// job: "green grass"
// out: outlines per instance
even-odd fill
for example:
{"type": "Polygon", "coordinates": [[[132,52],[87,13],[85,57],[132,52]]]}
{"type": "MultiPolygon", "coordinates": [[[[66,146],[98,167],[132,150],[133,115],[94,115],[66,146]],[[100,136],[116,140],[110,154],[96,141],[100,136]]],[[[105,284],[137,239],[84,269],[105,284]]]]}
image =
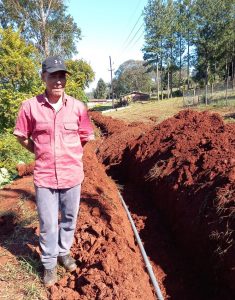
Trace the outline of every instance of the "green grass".
{"type": "Polygon", "coordinates": [[[166,99],[157,101],[136,102],[132,103],[124,109],[105,113],[105,115],[111,116],[115,118],[119,118],[126,121],[131,122],[136,122],[134,121],[142,122],[140,121],[147,122],[151,122],[151,118],[156,120],[156,122],[160,122],[173,115],[184,108],[182,98],[175,98],[171,99],[166,99]]]}
{"type": "Polygon", "coordinates": [[[112,109],[112,103],[108,103],[106,104],[98,104],[90,109],[90,110],[97,111],[103,111],[107,110],[112,109]]]}
{"type": "Polygon", "coordinates": [[[173,116],[182,110],[186,109],[190,109],[200,111],[205,111],[205,110],[218,113],[223,117],[226,122],[234,122],[235,116],[235,95],[230,97],[227,101],[224,99],[211,102],[207,105],[203,104],[186,106],[183,97],[179,97],[170,99],[156,100],[152,100],[145,102],[134,102],[125,108],[127,109],[111,111],[104,114],[115,118],[121,119],[128,122],[140,122],[159,123],[168,118],[173,116]]]}
{"type": "Polygon", "coordinates": [[[1,259],[7,262],[4,264],[0,264],[0,299],[11,299],[34,300],[47,300],[47,293],[41,281],[41,271],[42,267],[39,258],[34,256],[30,251],[26,251],[28,243],[37,243],[37,238],[30,227],[38,226],[37,214],[36,210],[32,209],[28,205],[29,198],[24,195],[19,198],[19,202],[12,210],[0,211],[0,217],[3,216],[11,218],[14,223],[13,231],[9,233],[1,239],[0,255],[1,259]]]}
{"type": "Polygon", "coordinates": [[[20,257],[18,262],[7,262],[4,266],[0,266],[1,271],[0,276],[0,281],[5,283],[3,287],[0,286],[1,292],[0,299],[11,299],[34,300],[46,300],[47,298],[46,292],[39,278],[38,273],[33,271],[33,268],[30,263],[20,257]]]}

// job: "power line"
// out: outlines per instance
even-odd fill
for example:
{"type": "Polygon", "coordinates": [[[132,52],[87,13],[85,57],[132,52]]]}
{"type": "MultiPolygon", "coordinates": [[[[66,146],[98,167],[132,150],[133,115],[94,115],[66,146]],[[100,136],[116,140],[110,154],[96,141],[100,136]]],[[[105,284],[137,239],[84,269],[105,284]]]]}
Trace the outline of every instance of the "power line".
{"type": "Polygon", "coordinates": [[[143,36],[145,32],[144,30],[143,30],[134,43],[131,48],[135,46],[137,43],[143,36]]]}
{"type": "Polygon", "coordinates": [[[139,17],[133,27],[131,31],[125,41],[124,40],[123,46],[124,48],[124,46],[130,37],[138,23],[142,16],[142,12],[139,17]]]}
{"type": "MultiPolygon", "coordinates": [[[[141,15],[140,15],[134,26],[126,39],[123,43],[123,48],[126,42],[127,42],[135,27],[140,19],[141,15]]],[[[139,1],[135,9],[130,17],[130,21],[131,20],[133,19],[136,12],[140,5],[142,1],[143,0],[139,0],[139,1]]]]}
{"type": "MultiPolygon", "coordinates": [[[[138,35],[144,25],[143,20],[140,19],[143,17],[143,10],[142,10],[130,32],[120,48],[119,52],[118,57],[122,56],[122,55],[126,49],[130,48],[131,44],[133,44],[132,47],[140,40],[144,33],[144,29],[143,32],[142,31],[140,35],[138,35]],[[138,26],[141,20],[141,24],[138,28],[138,26]]],[[[139,0],[137,5],[135,11],[136,12],[140,5],[143,0],[139,0]]],[[[133,13],[132,15],[134,15],[133,13]]]]}
{"type": "Polygon", "coordinates": [[[143,22],[136,32],[130,41],[125,48],[126,49],[130,46],[133,41],[142,28],[143,28],[144,25],[143,22]]]}

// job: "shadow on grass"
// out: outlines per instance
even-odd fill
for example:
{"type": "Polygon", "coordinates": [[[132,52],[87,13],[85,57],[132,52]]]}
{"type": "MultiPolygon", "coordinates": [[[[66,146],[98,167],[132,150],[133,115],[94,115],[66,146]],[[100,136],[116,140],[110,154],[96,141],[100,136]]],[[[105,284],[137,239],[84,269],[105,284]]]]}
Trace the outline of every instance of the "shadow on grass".
{"type": "Polygon", "coordinates": [[[5,202],[7,202],[9,198],[13,200],[9,206],[4,205],[4,210],[0,210],[0,244],[1,248],[0,255],[7,263],[9,259],[7,252],[11,253],[19,263],[21,267],[24,266],[24,270],[28,268],[31,273],[41,277],[42,271],[42,267],[40,261],[38,242],[38,237],[36,233],[38,216],[36,211],[33,207],[26,205],[26,202],[35,203],[35,197],[34,193],[20,188],[14,188],[12,185],[11,188],[6,187],[3,189],[4,193],[1,199],[5,202]]]}
{"type": "Polygon", "coordinates": [[[235,119],[235,113],[229,113],[224,115],[224,119],[235,119]]]}
{"type": "Polygon", "coordinates": [[[20,221],[18,215],[13,211],[8,211],[0,217],[1,224],[0,231],[0,243],[1,247],[7,250],[19,260],[20,258],[29,261],[40,261],[39,253],[35,250],[38,249],[38,237],[36,233],[36,228],[28,227],[24,225],[29,224],[35,220],[35,216],[29,217],[26,219],[20,221]]]}

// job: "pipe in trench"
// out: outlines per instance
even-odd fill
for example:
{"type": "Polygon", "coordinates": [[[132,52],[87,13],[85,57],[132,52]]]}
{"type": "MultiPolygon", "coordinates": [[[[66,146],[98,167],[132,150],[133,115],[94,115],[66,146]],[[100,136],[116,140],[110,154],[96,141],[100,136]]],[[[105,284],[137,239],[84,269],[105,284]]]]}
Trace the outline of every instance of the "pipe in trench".
{"type": "Polygon", "coordinates": [[[122,196],[118,190],[118,194],[126,211],[128,218],[131,224],[133,230],[139,247],[145,263],[145,265],[147,269],[151,280],[155,291],[157,296],[159,300],[164,300],[163,296],[160,289],[159,285],[152,269],[152,267],[148,258],[145,250],[141,241],[140,237],[133,220],[125,202],[122,196]]]}

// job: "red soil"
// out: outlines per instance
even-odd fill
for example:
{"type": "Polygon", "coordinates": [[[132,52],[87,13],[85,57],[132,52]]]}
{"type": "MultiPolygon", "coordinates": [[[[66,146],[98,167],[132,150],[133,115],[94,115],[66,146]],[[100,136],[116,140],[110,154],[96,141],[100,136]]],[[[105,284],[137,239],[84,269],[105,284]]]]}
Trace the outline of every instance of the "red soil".
{"type": "MultiPolygon", "coordinates": [[[[234,221],[235,155],[235,131],[234,126],[224,124],[221,118],[214,114],[184,111],[158,125],[152,127],[141,123],[129,124],[92,112],[92,119],[105,135],[86,145],[84,158],[85,178],[82,189],[82,198],[72,255],[80,262],[75,274],[67,274],[49,292],[48,299],[139,299],[156,299],[128,220],[117,193],[117,188],[113,180],[106,175],[104,167],[97,159],[104,163],[108,172],[120,180],[126,179],[127,187],[124,192],[132,213],[154,266],[154,270],[165,298],[177,299],[222,299],[234,299],[235,266],[234,221]],[[223,288],[218,297],[195,296],[196,284],[191,291],[188,287],[195,278],[188,276],[188,280],[181,277],[180,271],[188,271],[182,266],[184,256],[188,265],[195,264],[191,272],[201,267],[201,273],[223,288]],[[169,225],[172,235],[167,236],[166,229],[169,225]],[[181,251],[181,259],[176,252],[176,245],[181,251]],[[174,260],[169,264],[170,259],[174,260]]],[[[32,178],[28,176],[18,180],[0,191],[0,209],[14,209],[19,196],[26,193],[32,200],[34,196],[32,178]]],[[[2,234],[8,223],[2,219],[2,234]]],[[[37,250],[37,246],[30,246],[27,251],[37,250]]],[[[38,234],[38,227],[32,230],[38,234]]],[[[21,253],[26,250],[22,244],[21,253]]],[[[17,251],[10,249],[17,256],[17,251]]],[[[23,176],[22,165],[20,171],[23,176]]],[[[26,168],[26,173],[31,172],[26,168]]],[[[12,230],[17,219],[13,223],[12,230]]]]}
{"type": "Polygon", "coordinates": [[[113,173],[126,178],[137,186],[145,190],[151,200],[151,204],[162,212],[176,239],[185,253],[195,260],[198,265],[210,276],[219,280],[220,284],[224,284],[230,290],[229,294],[234,293],[235,269],[234,216],[235,208],[234,204],[235,170],[235,128],[231,125],[225,125],[219,115],[214,114],[193,112],[186,110],[143,133],[138,137],[130,139],[131,133],[126,134],[122,129],[124,125],[117,120],[113,120],[117,133],[109,135],[106,117],[93,115],[96,124],[105,127],[108,137],[97,152],[99,159],[106,163],[105,158],[109,158],[107,168],[113,173]],[[110,168],[115,163],[116,168],[110,168]],[[114,145],[118,145],[116,151],[114,145]],[[123,149],[122,154],[119,149],[123,149]]]}
{"type": "MultiPolygon", "coordinates": [[[[156,299],[138,247],[136,244],[131,227],[121,203],[118,195],[116,186],[112,180],[106,175],[104,167],[98,162],[95,153],[95,143],[91,143],[85,146],[84,162],[85,168],[85,178],[82,188],[82,197],[77,227],[75,235],[75,241],[71,251],[73,256],[78,260],[79,266],[74,274],[67,274],[52,288],[48,292],[48,299],[72,299],[156,299]]],[[[17,180],[13,184],[0,191],[0,208],[2,212],[5,209],[12,212],[18,213],[16,204],[22,194],[29,196],[33,199],[34,195],[32,176],[27,176],[17,180]]],[[[22,256],[31,252],[31,255],[37,255],[38,248],[33,242],[26,245],[16,245],[8,249],[13,254],[22,256]]],[[[0,220],[2,224],[1,231],[2,236],[12,233],[17,223],[17,217],[12,223],[8,216],[0,220]]],[[[33,233],[38,233],[38,228],[33,228],[33,233]]],[[[22,175],[24,173],[22,164],[20,170],[22,175]]],[[[29,167],[25,166],[25,171],[29,173],[29,167]]],[[[163,292],[165,288],[161,285],[163,292]]],[[[6,263],[6,256],[3,262],[6,263]]],[[[35,204],[33,203],[33,207],[35,210],[35,204]]]]}

